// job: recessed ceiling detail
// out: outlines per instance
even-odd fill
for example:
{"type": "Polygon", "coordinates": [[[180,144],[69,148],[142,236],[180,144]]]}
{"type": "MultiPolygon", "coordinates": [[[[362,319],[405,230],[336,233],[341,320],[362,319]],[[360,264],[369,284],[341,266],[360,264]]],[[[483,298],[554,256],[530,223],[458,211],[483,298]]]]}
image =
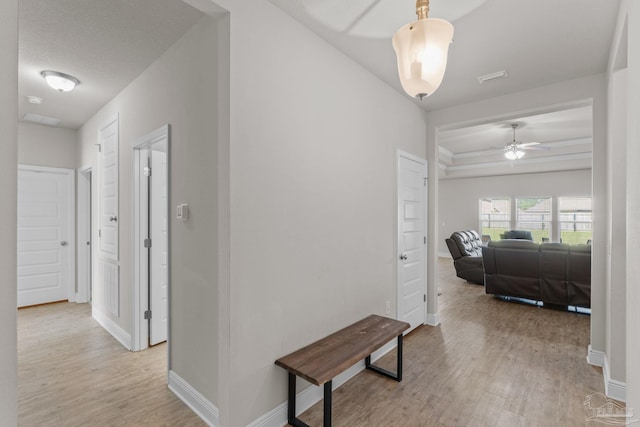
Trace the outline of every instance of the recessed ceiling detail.
{"type": "MultiPolygon", "coordinates": [[[[408,22],[416,20],[416,15],[411,11],[415,10],[415,0],[271,0],[271,2],[286,10],[298,9],[319,23],[335,31],[358,37],[373,38],[390,38],[397,30],[408,22]]],[[[435,2],[430,6],[430,17],[453,21],[471,12],[488,0],[459,0],[455,1],[446,0],[435,2]]]]}
{"type": "Polygon", "coordinates": [[[515,117],[502,121],[445,129],[438,131],[439,167],[440,179],[465,178],[480,176],[545,172],[565,170],[590,169],[592,160],[592,105],[583,105],[572,108],[521,117],[515,117]],[[518,130],[517,141],[535,141],[541,143],[532,147],[544,146],[543,150],[528,150],[526,157],[513,161],[505,159],[505,146],[511,144],[516,139],[513,134],[514,123],[518,130]]]}

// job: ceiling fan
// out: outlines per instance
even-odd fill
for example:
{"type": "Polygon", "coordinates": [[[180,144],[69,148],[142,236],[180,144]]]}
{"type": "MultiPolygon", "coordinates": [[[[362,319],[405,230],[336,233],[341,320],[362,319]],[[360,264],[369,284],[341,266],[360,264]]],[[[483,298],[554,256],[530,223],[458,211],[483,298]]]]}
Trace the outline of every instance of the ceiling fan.
{"type": "Polygon", "coordinates": [[[532,142],[524,143],[516,141],[515,133],[518,126],[518,123],[512,123],[511,126],[513,130],[513,141],[505,146],[504,149],[505,153],[504,154],[507,159],[512,160],[521,159],[525,154],[525,150],[543,150],[549,148],[541,146],[539,142],[532,142]]]}

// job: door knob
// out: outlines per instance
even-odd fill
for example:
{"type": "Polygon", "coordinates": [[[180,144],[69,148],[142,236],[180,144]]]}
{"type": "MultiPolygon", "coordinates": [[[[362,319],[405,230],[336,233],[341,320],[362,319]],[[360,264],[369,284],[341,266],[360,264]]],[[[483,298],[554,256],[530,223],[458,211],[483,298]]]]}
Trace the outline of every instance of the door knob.
{"type": "Polygon", "coordinates": [[[400,260],[407,260],[408,258],[409,257],[405,254],[401,254],[400,256],[400,260]]]}
{"type": "Polygon", "coordinates": [[[68,242],[66,241],[61,241],[61,246],[67,246],[68,244],[68,242]]]}
{"type": "Polygon", "coordinates": [[[116,216],[112,216],[108,219],[112,222],[117,222],[117,218],[116,216]]]}

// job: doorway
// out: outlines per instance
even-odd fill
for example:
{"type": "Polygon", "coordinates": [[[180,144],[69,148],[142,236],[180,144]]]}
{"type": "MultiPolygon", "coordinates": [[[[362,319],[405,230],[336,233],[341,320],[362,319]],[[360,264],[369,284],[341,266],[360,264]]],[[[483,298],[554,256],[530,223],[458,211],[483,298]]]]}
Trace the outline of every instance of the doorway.
{"type": "Polygon", "coordinates": [[[169,291],[169,203],[169,125],[165,125],[139,139],[134,146],[134,252],[133,323],[132,350],[138,351],[168,340],[169,291]]]}
{"type": "Polygon", "coordinates": [[[78,214],[77,225],[77,284],[76,301],[80,303],[92,302],[92,267],[93,255],[91,230],[92,222],[92,168],[88,166],[78,169],[77,180],[77,210],[78,214]]]}

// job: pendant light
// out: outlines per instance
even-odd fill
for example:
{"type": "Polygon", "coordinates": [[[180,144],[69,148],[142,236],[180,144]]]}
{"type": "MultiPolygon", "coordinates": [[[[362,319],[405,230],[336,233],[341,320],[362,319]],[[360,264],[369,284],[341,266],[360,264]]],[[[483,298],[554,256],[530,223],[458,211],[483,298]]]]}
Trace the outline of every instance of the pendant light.
{"type": "Polygon", "coordinates": [[[416,7],[417,21],[405,25],[394,34],[392,41],[397,58],[399,77],[403,88],[406,93],[421,100],[435,92],[441,83],[445,73],[449,45],[452,41],[454,30],[452,24],[445,20],[441,19],[428,18],[429,6],[429,0],[416,0],[416,7]]]}

